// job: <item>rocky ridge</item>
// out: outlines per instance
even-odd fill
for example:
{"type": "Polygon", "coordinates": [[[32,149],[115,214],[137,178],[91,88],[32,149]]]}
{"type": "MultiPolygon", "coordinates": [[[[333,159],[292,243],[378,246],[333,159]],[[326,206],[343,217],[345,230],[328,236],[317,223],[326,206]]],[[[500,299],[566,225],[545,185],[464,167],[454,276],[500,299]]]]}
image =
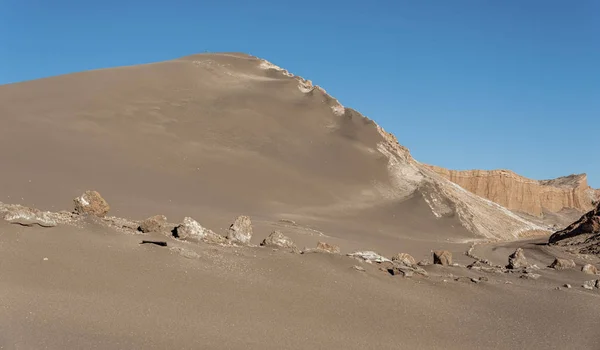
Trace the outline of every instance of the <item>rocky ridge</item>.
{"type": "Polygon", "coordinates": [[[556,232],[549,237],[549,243],[552,245],[565,246],[569,246],[583,254],[593,254],[600,255],[600,203],[598,203],[594,209],[585,214],[579,219],[564,229],[556,232]]]}

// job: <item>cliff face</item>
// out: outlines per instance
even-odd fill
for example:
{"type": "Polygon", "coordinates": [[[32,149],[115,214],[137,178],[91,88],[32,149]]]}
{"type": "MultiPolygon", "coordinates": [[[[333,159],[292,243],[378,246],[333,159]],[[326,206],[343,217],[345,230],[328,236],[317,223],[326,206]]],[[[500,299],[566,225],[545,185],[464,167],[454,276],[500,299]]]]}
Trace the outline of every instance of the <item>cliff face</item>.
{"type": "Polygon", "coordinates": [[[596,200],[600,197],[600,192],[591,188],[587,183],[587,178],[585,174],[572,175],[550,180],[534,180],[523,177],[513,172],[505,170],[495,170],[489,171],[477,170],[458,171],[427,165],[432,170],[467,190],[501,205],[513,211],[522,213],[537,217],[541,217],[545,213],[557,213],[565,209],[574,209],[580,213],[586,212],[592,209],[596,200]]]}

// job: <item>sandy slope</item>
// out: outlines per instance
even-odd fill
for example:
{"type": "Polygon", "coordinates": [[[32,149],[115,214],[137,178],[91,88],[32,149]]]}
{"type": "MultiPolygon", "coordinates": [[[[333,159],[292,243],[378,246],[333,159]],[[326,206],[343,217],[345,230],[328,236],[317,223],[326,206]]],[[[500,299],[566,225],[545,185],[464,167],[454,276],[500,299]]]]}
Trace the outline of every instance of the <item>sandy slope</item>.
{"type": "Polygon", "coordinates": [[[65,226],[48,229],[0,225],[0,297],[2,308],[0,320],[0,345],[5,349],[62,349],[66,348],[131,349],[170,348],[236,349],[378,348],[389,349],[516,349],[594,349],[600,339],[595,329],[598,319],[598,293],[579,290],[553,290],[555,284],[544,281],[524,281],[512,276],[478,273],[490,277],[490,282],[477,284],[457,282],[445,275],[476,275],[463,268],[429,266],[429,279],[393,277],[378,270],[376,266],[360,263],[347,257],[324,254],[296,255],[266,248],[229,248],[169,241],[171,247],[179,246],[198,254],[190,259],[168,248],[138,244],[144,237],[119,233],[88,221],[81,229],[65,226]],[[351,267],[357,264],[366,267],[365,273],[351,267]]]}

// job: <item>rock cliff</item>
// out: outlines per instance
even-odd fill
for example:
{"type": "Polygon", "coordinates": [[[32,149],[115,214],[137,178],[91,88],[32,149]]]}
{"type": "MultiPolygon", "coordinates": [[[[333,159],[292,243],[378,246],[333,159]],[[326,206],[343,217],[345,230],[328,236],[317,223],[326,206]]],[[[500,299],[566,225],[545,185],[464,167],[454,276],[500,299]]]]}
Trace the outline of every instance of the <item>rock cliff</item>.
{"type": "Polygon", "coordinates": [[[597,190],[592,189],[587,182],[587,176],[583,174],[572,175],[550,180],[537,180],[529,179],[507,170],[470,170],[462,171],[450,170],[436,166],[426,165],[432,170],[469,191],[501,205],[513,211],[530,215],[538,218],[550,213],[557,213],[567,210],[575,210],[579,215],[592,209],[600,194],[597,190]]]}

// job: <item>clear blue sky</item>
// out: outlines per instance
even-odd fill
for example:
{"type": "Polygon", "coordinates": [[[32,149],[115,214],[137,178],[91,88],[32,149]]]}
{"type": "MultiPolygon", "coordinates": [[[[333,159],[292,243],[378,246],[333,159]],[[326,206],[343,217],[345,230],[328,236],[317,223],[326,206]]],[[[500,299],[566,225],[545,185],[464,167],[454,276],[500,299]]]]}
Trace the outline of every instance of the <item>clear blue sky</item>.
{"type": "Polygon", "coordinates": [[[358,110],[398,136],[418,160],[455,169],[484,168],[508,168],[529,177],[541,179],[587,171],[591,185],[600,188],[600,161],[598,154],[600,133],[600,0],[559,1],[543,0],[404,1],[400,0],[294,1],[257,0],[251,1],[152,1],[0,0],[0,84],[90,69],[159,61],[206,51],[231,51],[246,52],[269,60],[322,86],[345,105],[358,110]]]}

